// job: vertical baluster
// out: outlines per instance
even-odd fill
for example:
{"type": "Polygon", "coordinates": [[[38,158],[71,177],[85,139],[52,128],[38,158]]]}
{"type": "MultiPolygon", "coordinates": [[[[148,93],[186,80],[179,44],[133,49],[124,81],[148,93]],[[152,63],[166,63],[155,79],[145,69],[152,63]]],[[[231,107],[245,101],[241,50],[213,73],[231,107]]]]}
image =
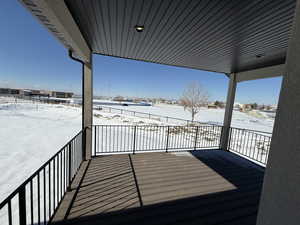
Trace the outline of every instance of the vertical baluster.
{"type": "Polygon", "coordinates": [[[118,125],[115,127],[116,131],[116,135],[117,147],[118,151],[120,151],[123,149],[121,148],[120,148],[122,141],[122,133],[120,132],[121,126],[122,125],[118,125]]]}
{"type": "Polygon", "coordinates": [[[168,152],[169,138],[169,125],[167,128],[167,133],[166,146],[166,154],[168,152]]]}
{"type": "Polygon", "coordinates": [[[50,161],[48,166],[49,170],[48,185],[49,190],[47,191],[49,191],[48,195],[49,209],[49,214],[48,218],[50,221],[51,213],[51,192],[52,194],[51,189],[51,161],[50,161]]]}
{"type": "Polygon", "coordinates": [[[33,207],[33,183],[31,179],[30,184],[30,208],[31,222],[32,225],[34,224],[34,220],[33,207]]]}
{"type": "Polygon", "coordinates": [[[269,153],[270,147],[271,137],[268,137],[268,143],[267,147],[268,145],[267,150],[264,164],[266,165],[268,160],[269,153]]]}
{"type": "Polygon", "coordinates": [[[134,126],[134,130],[133,139],[133,154],[135,154],[135,150],[136,146],[135,147],[136,143],[135,144],[136,140],[136,132],[137,126],[134,126]]]}
{"type": "Polygon", "coordinates": [[[60,194],[60,199],[62,199],[63,195],[63,176],[62,161],[62,151],[60,154],[60,190],[61,196],[60,194]]]}
{"type": "Polygon", "coordinates": [[[96,155],[95,152],[96,152],[96,148],[97,142],[96,143],[97,137],[97,126],[93,126],[94,134],[94,145],[93,154],[96,155]]]}
{"type": "Polygon", "coordinates": [[[66,162],[65,164],[66,160],[65,162],[66,156],[65,158],[66,147],[65,147],[62,153],[63,153],[63,158],[62,156],[63,160],[63,178],[62,182],[63,188],[63,192],[64,194],[66,190],[65,187],[66,186],[65,183],[66,169],[66,162]]]}
{"type": "Polygon", "coordinates": [[[44,216],[44,224],[46,224],[46,170],[45,172],[46,168],[46,166],[43,170],[43,196],[44,204],[43,202],[44,206],[44,212],[43,210],[44,216]]]}
{"type": "Polygon", "coordinates": [[[113,151],[116,151],[117,153],[118,149],[115,150],[115,131],[114,126],[110,126],[110,130],[112,135],[111,136],[112,143],[113,147],[113,151]]]}
{"type": "Polygon", "coordinates": [[[24,185],[20,187],[19,194],[19,224],[21,225],[25,225],[27,224],[26,219],[26,194],[25,185],[24,185]]]}
{"type": "Polygon", "coordinates": [[[40,197],[41,199],[40,194],[40,172],[38,172],[37,179],[37,196],[38,194],[37,198],[38,202],[37,208],[38,206],[38,224],[40,225],[41,223],[40,203],[40,197]]]}
{"type": "Polygon", "coordinates": [[[11,200],[9,200],[8,203],[8,224],[11,225],[12,225],[12,213],[11,200]]]}
{"type": "Polygon", "coordinates": [[[252,135],[256,138],[252,138],[254,139],[254,145],[252,151],[252,158],[255,159],[255,151],[257,140],[257,134],[252,135]]]}
{"type": "Polygon", "coordinates": [[[53,211],[54,211],[56,207],[56,203],[55,198],[56,192],[55,188],[56,190],[56,181],[55,183],[56,175],[56,170],[55,161],[55,157],[53,160],[53,177],[52,175],[53,179],[53,211]]]}
{"type": "Polygon", "coordinates": [[[194,150],[198,149],[197,148],[198,132],[198,127],[199,129],[198,125],[196,128],[195,139],[194,146],[194,150]]]}
{"type": "Polygon", "coordinates": [[[59,184],[59,179],[60,181],[59,172],[59,153],[56,158],[56,163],[57,169],[56,167],[57,180],[57,184],[56,182],[57,188],[57,192],[56,192],[57,194],[57,198],[56,196],[57,200],[57,206],[59,203],[59,191],[60,193],[59,184]]]}
{"type": "Polygon", "coordinates": [[[71,185],[72,173],[72,152],[71,150],[72,146],[71,141],[68,146],[68,189],[70,190],[71,185]]]}
{"type": "Polygon", "coordinates": [[[249,147],[248,146],[249,138],[251,135],[252,134],[248,131],[244,131],[246,132],[245,143],[245,155],[248,156],[249,147]]]}

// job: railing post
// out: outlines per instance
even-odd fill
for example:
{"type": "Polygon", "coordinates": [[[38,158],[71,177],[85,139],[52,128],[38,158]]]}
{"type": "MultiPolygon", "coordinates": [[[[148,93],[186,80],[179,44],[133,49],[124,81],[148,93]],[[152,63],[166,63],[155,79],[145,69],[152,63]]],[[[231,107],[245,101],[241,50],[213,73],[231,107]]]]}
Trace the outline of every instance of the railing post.
{"type": "Polygon", "coordinates": [[[224,126],[222,126],[221,129],[221,133],[219,141],[219,149],[222,150],[223,150],[222,147],[222,139],[224,130],[224,126]]]}
{"type": "Polygon", "coordinates": [[[151,114],[149,112],[149,120],[151,118],[151,114]]]}
{"type": "Polygon", "coordinates": [[[135,154],[135,150],[136,146],[135,141],[136,143],[136,130],[137,126],[134,126],[134,130],[133,143],[133,154],[135,154]]]}
{"type": "Polygon", "coordinates": [[[196,129],[195,139],[194,146],[194,150],[198,149],[197,148],[197,145],[198,133],[199,126],[197,126],[196,129]]]}
{"type": "Polygon", "coordinates": [[[72,149],[71,141],[68,145],[69,152],[68,159],[68,191],[72,190],[71,189],[72,172],[72,152],[71,147],[72,149]]]}
{"type": "Polygon", "coordinates": [[[226,150],[224,151],[228,150],[228,145],[227,147],[229,135],[232,117],[233,110],[237,84],[236,80],[236,76],[234,73],[230,75],[229,87],[228,88],[226,104],[225,112],[224,116],[223,127],[221,142],[221,149],[226,150]]]}
{"type": "Polygon", "coordinates": [[[231,126],[229,129],[229,136],[228,140],[227,149],[225,150],[229,151],[231,146],[232,130],[231,126]]]}
{"type": "Polygon", "coordinates": [[[26,185],[22,186],[20,191],[19,192],[19,219],[20,225],[24,225],[28,224],[26,222],[26,195],[25,186],[26,185]]]}
{"type": "Polygon", "coordinates": [[[166,147],[166,153],[168,153],[168,149],[169,139],[169,125],[167,128],[167,134],[166,147]]]}

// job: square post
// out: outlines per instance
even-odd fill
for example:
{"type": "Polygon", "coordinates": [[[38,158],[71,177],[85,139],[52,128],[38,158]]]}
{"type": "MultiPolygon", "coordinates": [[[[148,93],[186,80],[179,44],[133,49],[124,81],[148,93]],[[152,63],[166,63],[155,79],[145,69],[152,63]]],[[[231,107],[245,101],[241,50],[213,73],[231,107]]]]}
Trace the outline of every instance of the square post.
{"type": "Polygon", "coordinates": [[[300,137],[300,75],[300,66],[299,62],[300,58],[300,0],[297,0],[294,21],[289,43],[286,60],[286,70],[283,79],[274,126],[267,167],[266,168],[257,222],[257,225],[280,225],[284,224],[293,225],[298,225],[300,220],[300,137]]]}
{"type": "Polygon", "coordinates": [[[236,84],[237,84],[236,80],[236,76],[233,72],[230,76],[228,91],[227,96],[225,112],[223,126],[221,138],[221,142],[220,146],[222,150],[228,150],[228,143],[230,131],[231,122],[232,118],[232,114],[234,105],[236,89],[236,84]]]}
{"type": "Polygon", "coordinates": [[[93,113],[93,79],[92,60],[92,56],[90,57],[90,61],[89,63],[85,62],[83,64],[83,68],[82,89],[82,120],[83,140],[83,160],[87,160],[91,159],[92,153],[92,135],[93,113]]]}

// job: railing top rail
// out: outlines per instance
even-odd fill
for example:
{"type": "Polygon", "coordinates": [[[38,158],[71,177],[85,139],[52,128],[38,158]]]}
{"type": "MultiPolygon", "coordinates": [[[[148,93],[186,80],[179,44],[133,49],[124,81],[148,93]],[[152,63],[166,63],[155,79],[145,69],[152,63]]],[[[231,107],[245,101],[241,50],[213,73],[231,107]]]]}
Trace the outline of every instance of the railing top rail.
{"type": "Polygon", "coordinates": [[[48,165],[54,158],[58,155],[74,140],[83,132],[82,130],[79,132],[66,144],[56,153],[48,160],[38,169],[29,177],[20,185],[6,198],[0,203],[0,210],[18,193],[20,189],[27,185],[32,179],[48,165]]]}
{"type": "Polygon", "coordinates": [[[231,127],[231,129],[235,129],[240,130],[253,132],[263,134],[267,134],[272,135],[272,133],[271,132],[259,131],[260,130],[247,129],[243,128],[231,127]]]}
{"type": "Polygon", "coordinates": [[[122,124],[118,125],[116,124],[108,125],[94,124],[91,126],[96,127],[96,126],[99,127],[211,127],[213,126],[218,127],[222,127],[224,126],[212,124],[210,125],[206,124],[202,125],[187,125],[189,126],[185,125],[126,125],[122,124]]]}

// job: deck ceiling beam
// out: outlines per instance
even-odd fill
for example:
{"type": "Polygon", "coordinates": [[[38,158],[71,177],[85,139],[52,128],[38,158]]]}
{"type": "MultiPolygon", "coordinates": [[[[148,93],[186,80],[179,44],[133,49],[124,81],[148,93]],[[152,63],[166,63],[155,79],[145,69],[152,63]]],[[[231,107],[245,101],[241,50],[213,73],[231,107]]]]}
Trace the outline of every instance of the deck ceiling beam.
{"type": "Polygon", "coordinates": [[[285,73],[285,64],[281,64],[279,65],[273,66],[256,69],[242,72],[236,73],[236,82],[240,82],[253,80],[267,78],[275,77],[279,76],[283,76],[285,73]]]}
{"type": "Polygon", "coordinates": [[[83,36],[80,31],[64,1],[60,0],[19,0],[51,33],[68,49],[75,53],[73,54],[80,59],[85,62],[90,62],[91,51],[83,36]]]}

